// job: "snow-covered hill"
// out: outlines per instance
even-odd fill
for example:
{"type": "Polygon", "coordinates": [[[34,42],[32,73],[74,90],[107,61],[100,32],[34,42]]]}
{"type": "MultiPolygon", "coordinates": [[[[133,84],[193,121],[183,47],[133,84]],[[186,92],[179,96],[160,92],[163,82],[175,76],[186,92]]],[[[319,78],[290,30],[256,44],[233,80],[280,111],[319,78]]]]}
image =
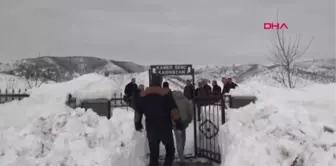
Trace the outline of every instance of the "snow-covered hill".
{"type": "Polygon", "coordinates": [[[4,63],[0,63],[0,72],[14,75],[19,76],[23,76],[22,66],[26,66],[33,65],[38,68],[42,68],[46,71],[52,71],[56,74],[53,75],[58,75],[59,77],[57,81],[63,81],[72,79],[77,76],[90,73],[101,73],[108,72],[112,74],[130,73],[137,72],[144,72],[144,67],[131,62],[127,62],[110,60],[93,57],[85,57],[75,56],[73,57],[42,57],[25,59],[9,62],[4,63]]]}
{"type": "MultiPolygon", "coordinates": [[[[274,77],[277,71],[278,67],[271,65],[247,64],[241,65],[234,65],[229,67],[221,66],[200,66],[196,67],[196,72],[198,77],[206,78],[208,79],[219,78],[224,76],[228,77],[232,77],[235,81],[239,83],[250,79],[253,77],[264,77],[264,79],[271,79],[269,77],[274,77]]],[[[301,79],[312,81],[312,82],[325,83],[336,82],[336,58],[329,58],[327,59],[319,59],[303,61],[297,63],[298,72],[297,76],[301,79]]]]}
{"type": "MultiPolygon", "coordinates": [[[[20,76],[23,73],[18,66],[33,64],[37,64],[46,71],[51,70],[62,78],[62,81],[71,79],[80,75],[91,73],[98,73],[102,74],[106,72],[109,72],[111,76],[116,80],[120,79],[120,81],[129,80],[133,77],[139,78],[139,80],[143,80],[143,75],[147,75],[146,66],[142,66],[131,62],[125,62],[101,59],[92,57],[41,57],[0,64],[0,72],[9,73],[5,75],[0,75],[0,80],[3,76],[2,80],[7,80],[8,74],[20,76]]],[[[195,75],[196,81],[200,79],[218,80],[220,83],[220,78],[224,76],[227,77],[231,77],[238,83],[242,83],[250,80],[256,78],[259,80],[263,80],[265,84],[278,85],[274,79],[278,68],[277,66],[271,66],[256,64],[241,64],[243,65],[221,66],[208,65],[204,66],[195,66],[195,75]]],[[[318,83],[325,83],[336,82],[336,59],[332,58],[327,59],[320,59],[304,61],[297,63],[298,69],[298,73],[295,78],[299,84],[306,86],[307,84],[318,83]]],[[[180,77],[174,76],[166,77],[168,81],[178,87],[181,87],[185,85],[186,79],[191,79],[191,77],[184,76],[180,77]]],[[[2,82],[0,85],[0,89],[8,88],[9,84],[13,84],[10,82],[2,82]]],[[[148,84],[148,77],[143,81],[139,81],[139,84],[148,84]]],[[[17,78],[16,80],[26,81],[25,79],[17,78]]],[[[18,87],[13,88],[23,88],[22,86],[18,87]]],[[[21,85],[25,83],[17,83],[21,85]]]]}

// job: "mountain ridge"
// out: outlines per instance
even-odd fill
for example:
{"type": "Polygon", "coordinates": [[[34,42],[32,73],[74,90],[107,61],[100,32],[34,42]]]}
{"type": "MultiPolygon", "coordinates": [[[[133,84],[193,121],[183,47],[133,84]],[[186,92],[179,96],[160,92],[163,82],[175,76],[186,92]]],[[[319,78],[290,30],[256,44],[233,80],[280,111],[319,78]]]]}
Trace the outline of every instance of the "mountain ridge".
{"type": "MultiPolygon", "coordinates": [[[[75,56],[67,57],[62,57],[45,56],[41,57],[23,59],[11,62],[3,63],[0,62],[0,73],[10,74],[16,76],[23,77],[22,66],[36,65],[37,66],[44,71],[52,71],[51,74],[59,76],[57,81],[66,81],[83,74],[94,73],[105,74],[103,73],[116,74],[140,73],[147,70],[149,66],[146,66],[126,61],[120,61],[105,59],[94,57],[75,56]]],[[[250,64],[243,64],[239,65],[235,64],[231,66],[209,65],[194,66],[196,79],[205,78],[211,80],[215,78],[226,77],[232,77],[237,82],[241,82],[255,76],[264,75],[269,75],[273,78],[278,66],[274,65],[250,64]]],[[[298,67],[298,77],[322,83],[336,82],[336,58],[321,58],[319,59],[315,59],[302,61],[295,63],[298,67]]],[[[171,77],[183,83],[185,79],[181,79],[182,77],[173,76],[171,77]]]]}

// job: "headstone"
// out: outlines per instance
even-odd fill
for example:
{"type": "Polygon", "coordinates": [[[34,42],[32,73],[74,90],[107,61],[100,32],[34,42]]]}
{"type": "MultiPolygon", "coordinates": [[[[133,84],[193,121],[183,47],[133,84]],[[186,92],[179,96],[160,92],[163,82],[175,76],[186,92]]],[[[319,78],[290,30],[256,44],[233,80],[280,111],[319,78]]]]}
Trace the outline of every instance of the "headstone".
{"type": "Polygon", "coordinates": [[[254,96],[231,96],[231,107],[229,108],[240,108],[245,106],[251,103],[253,103],[258,99],[254,96]]]}
{"type": "Polygon", "coordinates": [[[112,115],[110,105],[110,101],[107,99],[89,99],[85,100],[82,100],[81,103],[81,107],[86,109],[91,109],[95,112],[100,116],[104,116],[110,119],[112,115]]]}

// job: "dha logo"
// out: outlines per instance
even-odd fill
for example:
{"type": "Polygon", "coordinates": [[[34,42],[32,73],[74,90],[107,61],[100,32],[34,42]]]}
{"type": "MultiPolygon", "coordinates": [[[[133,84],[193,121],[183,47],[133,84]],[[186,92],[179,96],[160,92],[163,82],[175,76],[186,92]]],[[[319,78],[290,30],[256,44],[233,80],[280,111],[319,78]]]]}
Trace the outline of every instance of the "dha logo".
{"type": "Polygon", "coordinates": [[[276,23],[270,22],[272,23],[264,23],[264,29],[266,30],[281,29],[288,29],[288,27],[286,23],[276,23]]]}

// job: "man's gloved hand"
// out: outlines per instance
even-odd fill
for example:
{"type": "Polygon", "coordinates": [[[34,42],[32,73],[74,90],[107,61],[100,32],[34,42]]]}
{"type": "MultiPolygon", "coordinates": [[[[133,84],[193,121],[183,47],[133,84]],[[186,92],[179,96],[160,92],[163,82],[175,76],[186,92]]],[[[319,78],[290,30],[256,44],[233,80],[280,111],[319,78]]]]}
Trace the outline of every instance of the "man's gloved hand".
{"type": "Polygon", "coordinates": [[[175,126],[176,130],[183,130],[184,128],[183,124],[181,119],[176,120],[173,122],[175,122],[175,126]]]}
{"type": "Polygon", "coordinates": [[[135,123],[135,127],[136,131],[137,131],[141,132],[143,128],[143,126],[141,122],[139,123],[135,123]]]}

